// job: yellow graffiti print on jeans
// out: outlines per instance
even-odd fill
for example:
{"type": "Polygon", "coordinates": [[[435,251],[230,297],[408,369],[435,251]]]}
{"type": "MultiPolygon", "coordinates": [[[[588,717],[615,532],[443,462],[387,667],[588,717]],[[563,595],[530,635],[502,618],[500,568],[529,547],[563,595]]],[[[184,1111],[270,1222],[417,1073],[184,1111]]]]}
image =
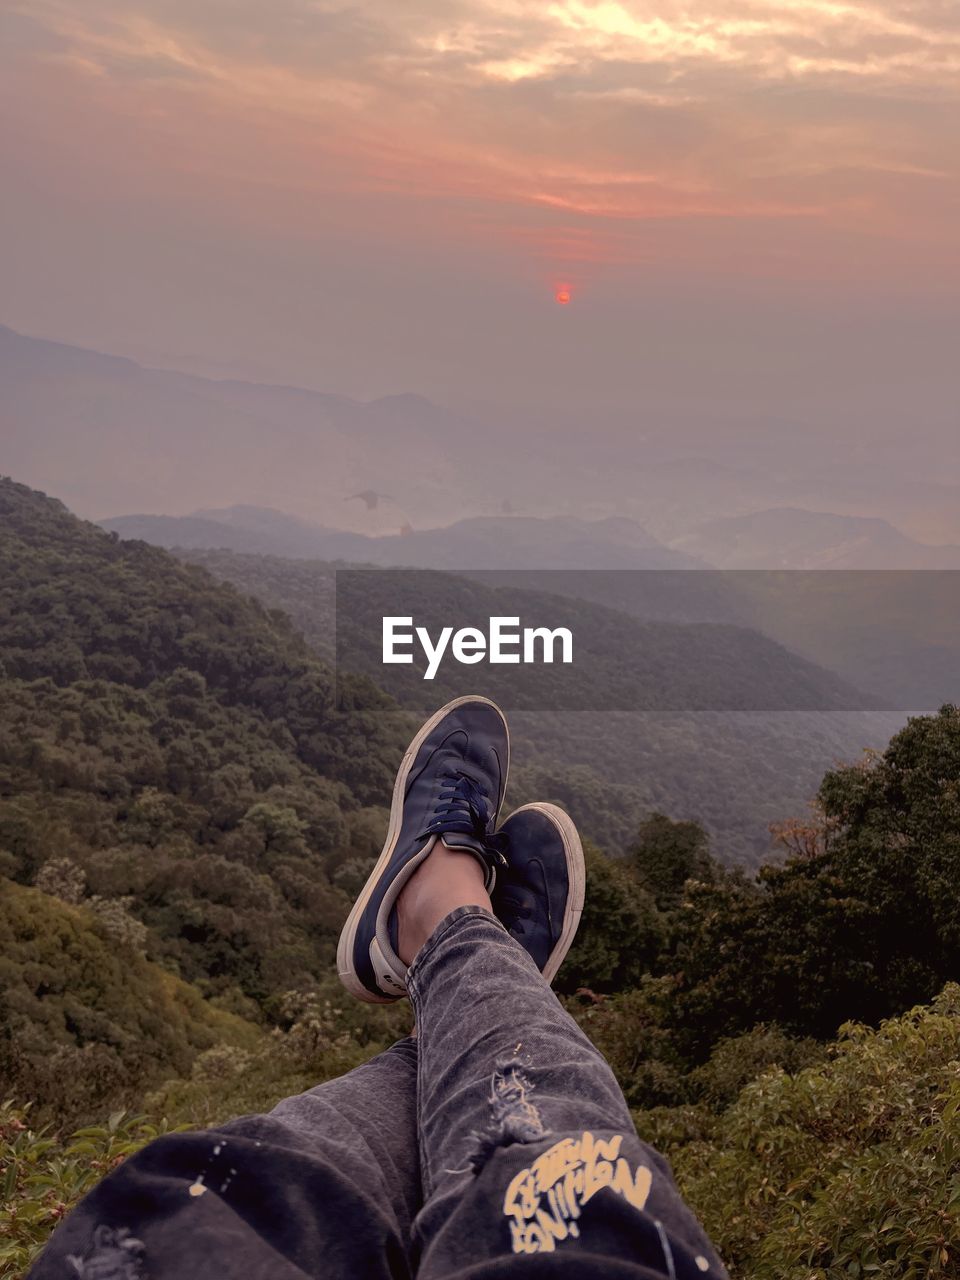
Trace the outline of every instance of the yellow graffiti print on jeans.
{"type": "Polygon", "coordinates": [[[609,1188],[639,1210],[645,1208],[653,1178],[650,1169],[640,1164],[633,1174],[626,1159],[619,1155],[624,1136],[616,1135],[608,1139],[595,1138],[589,1131],[577,1138],[565,1138],[555,1144],[513,1178],[504,1197],[504,1213],[509,1217],[513,1253],[530,1253],[553,1251],[558,1241],[580,1235],[578,1220],[585,1205],[602,1189],[609,1188]]]}

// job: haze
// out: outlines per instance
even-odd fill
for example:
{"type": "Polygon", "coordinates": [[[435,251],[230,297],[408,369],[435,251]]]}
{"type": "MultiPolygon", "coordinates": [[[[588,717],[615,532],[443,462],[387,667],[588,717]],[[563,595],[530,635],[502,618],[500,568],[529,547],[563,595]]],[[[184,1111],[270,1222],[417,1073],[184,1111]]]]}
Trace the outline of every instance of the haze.
{"type": "Polygon", "coordinates": [[[379,0],[252,3],[32,0],[5,6],[2,37],[3,174],[4,322],[21,332],[115,353],[159,367],[315,388],[364,399],[408,390],[513,429],[631,442],[675,432],[687,451],[725,454],[789,468],[814,452],[868,468],[882,463],[888,480],[957,481],[955,449],[960,8],[943,2],[696,2],[379,0]],[[558,285],[571,288],[570,306],[553,301],[558,285]]]}

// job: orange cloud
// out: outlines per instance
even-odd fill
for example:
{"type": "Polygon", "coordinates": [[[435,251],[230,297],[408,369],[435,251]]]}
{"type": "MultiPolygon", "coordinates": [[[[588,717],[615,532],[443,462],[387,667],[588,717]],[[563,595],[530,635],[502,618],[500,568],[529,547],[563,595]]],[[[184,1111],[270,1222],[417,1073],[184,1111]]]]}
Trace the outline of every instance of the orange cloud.
{"type": "Polygon", "coordinates": [[[944,193],[958,185],[954,137],[941,108],[959,97],[960,32],[936,3],[748,0],[549,0],[435,0],[280,3],[271,7],[240,0],[225,23],[221,10],[197,0],[159,4],[157,0],[32,0],[17,10],[34,35],[19,57],[86,86],[74,89],[105,115],[128,113],[168,121],[164,138],[181,138],[180,153],[161,142],[152,159],[172,176],[205,164],[224,189],[244,187],[247,217],[261,204],[294,223],[307,216],[298,195],[406,196],[417,202],[424,233],[468,236],[500,223],[500,240],[521,248],[529,239],[512,233],[518,208],[540,223],[540,244],[559,256],[605,259],[634,252],[610,227],[659,219],[817,220],[848,228],[869,216],[872,230],[920,216],[935,236],[947,234],[944,193]],[[906,188],[924,182],[919,207],[906,188]],[[555,216],[569,224],[561,236],[550,224],[555,216]]]}

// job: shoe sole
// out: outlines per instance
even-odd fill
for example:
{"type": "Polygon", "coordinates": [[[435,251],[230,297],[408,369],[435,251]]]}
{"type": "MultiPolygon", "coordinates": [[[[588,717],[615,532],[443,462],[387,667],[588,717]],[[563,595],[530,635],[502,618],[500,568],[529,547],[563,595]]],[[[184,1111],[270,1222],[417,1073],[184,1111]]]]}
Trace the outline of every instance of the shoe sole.
{"type": "Polygon", "coordinates": [[[545,980],[551,984],[559,970],[574,940],[581,920],[585,898],[586,875],[582,844],[575,823],[564,810],[555,805],[545,802],[526,804],[511,814],[511,818],[522,812],[537,811],[551,820],[559,830],[564,848],[569,887],[560,936],[542,973],[545,980]]]}
{"type": "MultiPolygon", "coordinates": [[[[440,709],[424,723],[411,742],[402,759],[396,778],[392,798],[387,837],[379,858],[345,922],[338,942],[337,965],[339,979],[350,994],[363,1001],[371,1003],[392,1004],[403,997],[377,996],[360,981],[354,967],[353,958],[358,924],[394,853],[401,828],[407,778],[422,745],[443,719],[453,710],[469,703],[482,703],[494,708],[506,724],[506,719],[500,707],[492,700],[482,697],[465,696],[451,701],[440,709]]],[[[505,797],[510,755],[508,732],[507,737],[507,757],[503,765],[501,795],[505,797]]]]}

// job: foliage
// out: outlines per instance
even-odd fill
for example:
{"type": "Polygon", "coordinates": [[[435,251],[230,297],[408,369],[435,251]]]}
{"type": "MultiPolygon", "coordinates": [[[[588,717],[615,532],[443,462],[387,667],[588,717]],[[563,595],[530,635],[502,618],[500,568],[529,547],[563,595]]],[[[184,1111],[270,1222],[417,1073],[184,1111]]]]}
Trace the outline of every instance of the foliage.
{"type": "Polygon", "coordinates": [[[677,822],[660,813],[654,812],[641,823],[634,843],[628,848],[627,855],[641,884],[652,894],[657,907],[662,910],[671,910],[680,904],[685,884],[692,879],[702,879],[710,875],[711,865],[706,832],[697,823],[689,821],[677,822]]]}
{"type": "Polygon", "coordinates": [[[572,992],[583,987],[593,992],[622,991],[636,986],[655,964],[665,940],[665,923],[650,893],[638,883],[628,868],[606,857],[588,841],[584,847],[587,876],[587,891],[580,928],[558,977],[557,986],[561,991],[572,992]]]}
{"type": "Polygon", "coordinates": [[[717,1108],[733,1103],[746,1085],[772,1067],[776,1067],[788,1073],[794,1073],[822,1060],[826,1052],[823,1044],[810,1037],[797,1038],[789,1036],[779,1027],[760,1024],[744,1034],[718,1041],[707,1062],[690,1073],[690,1081],[699,1097],[710,1107],[717,1108]]]}
{"type": "Polygon", "coordinates": [[[7,1100],[0,1103],[0,1185],[4,1186],[0,1206],[0,1275],[13,1278],[22,1275],[63,1215],[106,1174],[152,1139],[173,1129],[165,1121],[151,1122],[147,1118],[116,1110],[104,1124],[84,1127],[61,1139],[47,1126],[33,1128],[31,1112],[7,1100]]]}
{"type": "Polygon", "coordinates": [[[45,893],[71,905],[78,905],[83,899],[86,893],[86,874],[72,859],[65,857],[49,858],[38,871],[35,881],[36,887],[45,893]]]}
{"type": "Polygon", "coordinates": [[[759,1021],[777,1023],[792,1034],[828,1038],[848,1018],[872,1023],[929,998],[960,971],[960,903],[954,887],[960,882],[960,711],[945,705],[937,715],[913,718],[884,752],[827,773],[818,796],[830,837],[794,854],[784,865],[762,867],[756,883],[718,870],[710,881],[690,881],[675,923],[676,990],[669,1019],[691,1053],[704,1057],[718,1037],[740,1034],[759,1021]]]}
{"type": "Polygon", "coordinates": [[[401,1005],[387,1008],[365,1005],[347,999],[336,977],[329,977],[316,987],[284,993],[275,1000],[275,1024],[270,1033],[250,1047],[216,1045],[196,1058],[188,1075],[168,1080],[145,1099],[150,1113],[169,1115],[191,1125],[211,1126],[243,1114],[269,1111],[281,1098],[307,1091],[323,1081],[344,1074],[411,1031],[409,1008],[401,1005]]]}
{"type": "Polygon", "coordinates": [[[187,1072],[196,1053],[219,1043],[250,1047],[262,1037],[261,1030],[234,1015],[209,1006],[196,989],[149,962],[118,939],[111,923],[82,907],[70,906],[38,891],[0,880],[0,1074],[6,1090],[32,1099],[37,1118],[69,1125],[101,1113],[107,1106],[127,1106],[141,1099],[145,1088],[172,1074],[187,1072]]]}
{"type": "Polygon", "coordinates": [[[839,1280],[851,1276],[912,1280],[960,1276],[960,1004],[960,987],[950,984],[931,1006],[917,1008],[872,1030],[860,1024],[846,1023],[827,1060],[791,1075],[775,1067],[749,1084],[734,1103],[715,1120],[673,1122],[673,1143],[669,1142],[670,1117],[637,1115],[640,1132],[660,1138],[682,1186],[732,1271],[745,1280],[839,1280]]]}
{"type": "Polygon", "coordinates": [[[9,480],[0,480],[0,644],[6,676],[14,680],[48,679],[61,688],[86,680],[102,680],[140,690],[164,680],[168,713],[187,721],[208,692],[223,705],[255,714],[281,735],[281,741],[301,762],[349,786],[362,801],[381,795],[390,782],[392,743],[380,726],[390,715],[389,700],[363,680],[343,681],[338,706],[331,672],[316,660],[284,615],[269,611],[196,567],[183,565],[164,551],[140,542],[125,542],[71,516],[61,504],[9,480]]]}
{"type": "Polygon", "coordinates": [[[691,1086],[687,1076],[689,1065],[665,1023],[665,1003],[670,993],[670,981],[647,977],[637,988],[609,997],[597,997],[591,992],[582,992],[582,1003],[568,1001],[568,1008],[611,1066],[628,1102],[635,1106],[679,1105],[690,1096],[691,1086]]]}
{"type": "Polygon", "coordinates": [[[395,766],[410,726],[382,694],[362,680],[335,681],[284,618],[158,549],[119,540],[71,516],[58,502],[2,479],[0,502],[0,874],[93,910],[113,935],[235,1010],[261,1006],[282,986],[313,981],[327,970],[349,899],[335,879],[340,864],[368,856],[378,847],[395,766]]]}
{"type": "Polygon", "coordinates": [[[409,1011],[399,1006],[388,1010],[346,1003],[335,978],[315,989],[286,992],[275,1001],[278,1023],[269,1035],[217,1039],[194,1058],[190,1069],[140,1098],[147,1114],[134,1116],[117,1110],[107,1120],[60,1138],[52,1125],[34,1126],[36,1107],[18,1108],[9,1100],[0,1107],[0,1241],[0,1276],[21,1275],[63,1215],[111,1169],[158,1134],[195,1126],[213,1126],[241,1114],[269,1111],[280,1098],[305,1091],[356,1066],[409,1031],[409,1011]]]}
{"type": "Polygon", "coordinates": [[[267,607],[289,617],[314,650],[326,661],[333,661],[335,656],[335,610],[336,568],[346,568],[345,564],[280,556],[194,548],[180,549],[174,553],[183,561],[201,566],[218,579],[231,583],[241,591],[254,597],[267,607]]]}

